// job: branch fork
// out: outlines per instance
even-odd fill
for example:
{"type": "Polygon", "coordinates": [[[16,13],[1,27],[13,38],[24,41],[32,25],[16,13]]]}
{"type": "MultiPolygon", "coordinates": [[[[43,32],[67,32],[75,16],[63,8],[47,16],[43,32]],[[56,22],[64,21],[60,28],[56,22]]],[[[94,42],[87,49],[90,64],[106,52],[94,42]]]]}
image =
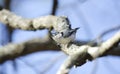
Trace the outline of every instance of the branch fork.
{"type": "MultiPolygon", "coordinates": [[[[120,32],[117,32],[114,36],[109,39],[101,44],[102,45],[93,47],[88,45],[84,45],[80,46],[73,43],[74,44],[71,44],[68,48],[67,44],[63,44],[61,45],[61,49],[64,53],[68,55],[68,57],[65,61],[61,66],[57,73],[58,74],[68,74],[70,70],[73,66],[80,66],[87,62],[89,59],[90,61],[99,57],[103,55],[112,48],[116,45],[118,45],[120,41],[120,32]]],[[[47,29],[51,30],[51,29],[56,31],[57,32],[61,32],[65,30],[68,30],[70,26],[71,26],[67,17],[63,16],[52,16],[52,15],[40,17],[40,18],[31,19],[23,18],[20,16],[18,16],[11,12],[7,10],[4,9],[0,11],[0,21],[8,26],[9,26],[15,29],[30,30],[36,30],[47,29]]],[[[10,54],[11,55],[18,53],[23,53],[24,49],[27,44],[31,44],[28,42],[23,42],[23,44],[17,44],[22,47],[19,49],[18,49],[14,47],[14,48],[10,45],[8,45],[8,47],[12,49],[10,50],[8,49],[10,53],[5,53],[7,52],[0,54],[1,58],[2,57],[10,54]],[[18,51],[20,52],[16,52],[16,50],[18,51]],[[12,50],[13,49],[15,50],[12,50]]],[[[0,53],[4,51],[7,51],[7,46],[3,46],[5,47],[0,48],[0,53]]],[[[49,42],[49,40],[46,42],[51,44],[50,42],[53,42],[51,41],[49,42]]],[[[45,41],[44,44],[46,44],[45,41]]],[[[17,45],[16,43],[15,45],[17,45]]]]}

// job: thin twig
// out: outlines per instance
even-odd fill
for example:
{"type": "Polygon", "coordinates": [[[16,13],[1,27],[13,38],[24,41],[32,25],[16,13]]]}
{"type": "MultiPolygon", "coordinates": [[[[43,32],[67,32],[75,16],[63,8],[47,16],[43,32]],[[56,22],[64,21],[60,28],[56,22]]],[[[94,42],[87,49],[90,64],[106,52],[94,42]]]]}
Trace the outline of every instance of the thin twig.
{"type": "Polygon", "coordinates": [[[104,31],[100,34],[93,40],[88,43],[88,45],[93,45],[96,41],[99,46],[103,41],[102,38],[106,35],[113,32],[114,31],[120,30],[120,25],[118,25],[116,26],[104,31]]]}
{"type": "Polygon", "coordinates": [[[51,15],[55,15],[58,7],[58,0],[53,0],[53,3],[51,15]]]}

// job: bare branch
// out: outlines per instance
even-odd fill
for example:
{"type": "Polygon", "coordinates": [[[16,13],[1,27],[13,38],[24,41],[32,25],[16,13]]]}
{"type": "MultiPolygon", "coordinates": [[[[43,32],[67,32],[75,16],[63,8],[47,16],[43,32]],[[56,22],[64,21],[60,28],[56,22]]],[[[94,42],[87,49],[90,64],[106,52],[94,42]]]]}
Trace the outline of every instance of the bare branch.
{"type": "Polygon", "coordinates": [[[104,31],[93,40],[90,42],[94,42],[97,41],[99,45],[101,42],[102,44],[103,39],[102,41],[102,37],[106,36],[105,35],[110,33],[114,31],[120,30],[120,25],[119,25],[117,26],[116,26],[104,31]]]}

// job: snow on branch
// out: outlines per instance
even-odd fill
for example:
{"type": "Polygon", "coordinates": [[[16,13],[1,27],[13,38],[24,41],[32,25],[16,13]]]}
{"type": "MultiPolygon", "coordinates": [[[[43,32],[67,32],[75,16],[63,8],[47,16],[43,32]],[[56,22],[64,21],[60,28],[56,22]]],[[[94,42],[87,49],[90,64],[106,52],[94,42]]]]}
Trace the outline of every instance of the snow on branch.
{"type": "MultiPolygon", "coordinates": [[[[107,53],[108,55],[111,54],[112,50],[111,52],[108,51],[115,49],[113,48],[118,46],[116,46],[120,41],[120,32],[117,32],[113,37],[104,42],[99,46],[95,46],[93,47],[89,45],[78,45],[78,42],[77,45],[73,43],[68,46],[68,44],[62,44],[61,43],[60,48],[56,47],[54,41],[49,39],[49,37],[47,40],[43,40],[39,39],[34,41],[35,40],[32,40],[25,42],[17,44],[9,44],[5,46],[1,47],[0,48],[0,61],[6,58],[6,57],[3,56],[7,56],[8,58],[6,59],[9,59],[10,54],[11,55],[17,55],[11,57],[16,57],[21,56],[27,53],[34,52],[34,50],[25,50],[30,48],[28,47],[35,48],[39,47],[40,50],[42,45],[42,49],[60,49],[68,55],[68,57],[65,61],[61,66],[57,74],[68,74],[70,70],[73,66],[80,66],[87,62],[89,60],[94,60],[94,59],[99,57],[102,56],[107,53]],[[46,45],[47,43],[47,47],[46,45]]],[[[20,16],[18,16],[11,12],[7,10],[4,9],[0,11],[0,21],[8,26],[9,26],[16,29],[29,30],[38,30],[45,29],[54,30],[59,33],[67,30],[72,26],[69,24],[69,20],[64,16],[61,17],[49,15],[50,16],[45,16],[38,18],[31,19],[23,18],[20,16]]],[[[35,51],[39,51],[37,50],[35,49],[35,51]]],[[[119,53],[118,55],[120,55],[119,53]]]]}
{"type": "Polygon", "coordinates": [[[68,74],[70,70],[73,66],[80,66],[87,62],[89,59],[91,61],[92,60],[103,55],[109,50],[110,50],[114,47],[115,47],[116,44],[117,46],[120,41],[120,32],[117,32],[114,36],[101,44],[100,46],[92,47],[88,45],[78,46],[74,44],[73,44],[69,47],[65,46],[67,45],[62,45],[62,51],[63,51],[67,54],[69,55],[67,59],[65,61],[61,66],[57,74],[68,74]]]}
{"type": "Polygon", "coordinates": [[[0,11],[0,21],[5,24],[10,26],[11,27],[16,29],[29,30],[33,30],[46,29],[50,29],[54,28],[54,30],[59,31],[64,28],[61,28],[65,26],[69,27],[68,24],[64,25],[66,23],[59,23],[65,20],[65,22],[67,17],[63,16],[65,17],[60,17],[51,15],[45,16],[39,18],[31,19],[24,18],[20,16],[18,16],[11,12],[5,9],[4,9],[0,11]],[[62,27],[59,27],[60,26],[62,27]]]}
{"type": "Polygon", "coordinates": [[[30,54],[36,52],[48,50],[55,50],[53,51],[61,49],[57,47],[59,46],[55,45],[55,43],[48,38],[35,38],[31,40],[30,40],[20,43],[10,43],[4,46],[0,47],[0,63],[2,63],[8,60],[11,60],[21,56],[26,56],[24,55],[30,54]]]}

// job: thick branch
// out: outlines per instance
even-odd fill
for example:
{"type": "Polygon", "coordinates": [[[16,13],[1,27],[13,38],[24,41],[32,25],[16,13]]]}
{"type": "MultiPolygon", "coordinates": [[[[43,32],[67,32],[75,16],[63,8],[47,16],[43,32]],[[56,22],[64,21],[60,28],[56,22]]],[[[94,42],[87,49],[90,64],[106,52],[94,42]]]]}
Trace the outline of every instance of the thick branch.
{"type": "Polygon", "coordinates": [[[94,58],[97,58],[98,56],[105,55],[103,54],[110,50],[114,47],[116,47],[116,44],[117,46],[120,41],[120,32],[119,32],[117,33],[111,38],[101,44],[101,46],[92,48],[91,47],[88,49],[88,53],[94,58]],[[95,48],[95,49],[94,50],[94,48],[95,48]]]}
{"type": "Polygon", "coordinates": [[[19,16],[18,16],[13,13],[8,11],[9,10],[6,10],[4,9],[0,11],[0,21],[5,24],[9,24],[9,26],[11,26],[13,28],[17,28],[25,30],[36,30],[46,28],[50,28],[54,26],[55,22],[55,20],[58,18],[55,16],[50,16],[52,15],[43,17],[40,18],[32,19],[21,18],[23,17],[19,16]]]}
{"type": "MultiPolygon", "coordinates": [[[[105,54],[109,54],[110,53],[111,55],[110,50],[109,53],[107,53],[106,52],[111,49],[117,44],[120,42],[120,32],[117,33],[117,34],[107,41],[101,44],[103,45],[100,46],[92,47],[88,45],[82,45],[82,46],[74,44],[75,43],[71,44],[68,48],[68,44],[67,44],[62,45],[61,43],[61,48],[65,53],[69,55],[68,59],[65,62],[61,67],[59,71],[58,70],[58,74],[67,74],[69,71],[73,66],[73,65],[77,66],[82,65],[88,60],[92,60],[96,58],[105,54]]],[[[53,16],[51,15],[38,18],[33,19],[29,19],[23,18],[12,13],[7,10],[3,10],[1,11],[0,12],[0,21],[6,24],[7,25],[11,26],[13,28],[18,28],[24,30],[31,30],[48,29],[53,29],[58,32],[63,32],[65,29],[65,31],[69,29],[70,25],[68,20],[67,17],[61,17],[53,16]]],[[[38,51],[40,51],[42,49],[60,49],[54,44],[55,43],[48,38],[46,39],[41,39],[33,40],[25,42],[18,44],[9,44],[5,46],[0,48],[0,62],[4,62],[4,61],[9,59],[13,59],[20,56],[31,53],[38,51]],[[31,49],[33,50],[28,50],[31,49]]]]}
{"type": "MultiPolygon", "coordinates": [[[[111,51],[106,52],[105,56],[106,55],[110,55],[115,56],[120,56],[120,46],[116,47],[115,48],[110,50],[111,51]]],[[[104,56],[104,55],[103,54],[103,56],[104,56]]]]}
{"type": "Polygon", "coordinates": [[[61,45],[62,49],[62,52],[63,50],[66,54],[70,55],[69,56],[60,68],[57,74],[68,74],[71,68],[75,65],[76,66],[80,66],[84,64],[84,62],[85,64],[87,60],[92,60],[98,57],[99,57],[104,54],[109,50],[111,50],[111,48],[115,47],[116,43],[117,44],[117,46],[120,41],[120,32],[116,33],[113,37],[102,43],[102,45],[97,47],[96,45],[96,47],[92,47],[87,45],[79,46],[75,46],[77,45],[73,44],[69,47],[66,46],[68,45],[61,45]]]}
{"type": "MultiPolygon", "coordinates": [[[[0,57],[0,63],[5,62],[5,61],[15,59],[15,58],[29,54],[40,51],[52,50],[57,51],[55,50],[60,50],[60,49],[53,41],[49,40],[49,38],[42,39],[40,38],[35,38],[37,39],[33,39],[22,43],[17,44],[13,44],[11,43],[0,48],[0,55],[1,59],[0,57]]],[[[120,47],[117,47],[111,50],[107,53],[105,54],[107,55],[120,56],[120,49],[119,51],[120,47]]],[[[89,42],[90,41],[86,42],[88,41],[77,41],[77,44],[82,45],[83,45],[89,42]]]]}
{"type": "Polygon", "coordinates": [[[48,38],[44,39],[40,38],[38,38],[25,42],[17,44],[15,44],[11,43],[7,45],[0,48],[0,63],[2,63],[8,60],[17,58],[18,57],[26,55],[32,53],[44,50],[50,50],[48,49],[55,50],[59,50],[58,46],[52,41],[51,42],[48,38]]]}
{"type": "Polygon", "coordinates": [[[0,21],[5,24],[11,26],[13,28],[25,30],[33,30],[46,29],[50,29],[54,28],[54,30],[58,32],[67,29],[65,28],[69,28],[68,20],[65,20],[68,18],[64,16],[61,17],[60,15],[60,17],[54,16],[51,15],[38,18],[32,19],[23,18],[20,16],[18,16],[11,12],[7,10],[4,9],[0,11],[0,21]]]}

